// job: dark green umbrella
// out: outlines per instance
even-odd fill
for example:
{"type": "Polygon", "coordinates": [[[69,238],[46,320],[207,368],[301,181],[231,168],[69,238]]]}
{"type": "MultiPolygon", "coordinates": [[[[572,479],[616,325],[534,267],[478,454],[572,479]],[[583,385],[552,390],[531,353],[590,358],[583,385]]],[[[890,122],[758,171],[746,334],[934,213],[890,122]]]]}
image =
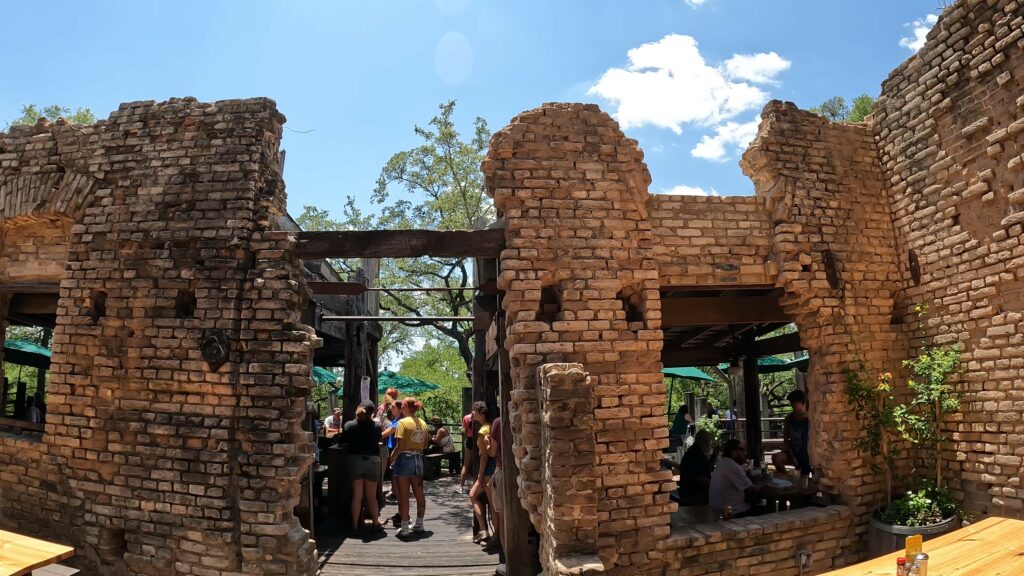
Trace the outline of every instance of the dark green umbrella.
{"type": "Polygon", "coordinates": [[[384,394],[388,388],[395,388],[401,395],[412,395],[435,390],[439,388],[438,385],[411,377],[406,376],[386,370],[378,372],[378,394],[384,394]]]}
{"type": "Polygon", "coordinates": [[[312,377],[318,384],[333,384],[339,376],[328,370],[322,367],[314,366],[312,370],[312,377]]]}
{"type": "MultiPolygon", "coordinates": [[[[809,361],[809,357],[807,356],[786,361],[773,356],[759,357],[757,370],[759,374],[765,374],[783,372],[789,371],[795,369],[805,372],[807,369],[809,361]]],[[[729,364],[721,363],[718,368],[724,371],[728,369],[729,364]]]]}
{"type": "Polygon", "coordinates": [[[675,377],[692,379],[713,382],[716,380],[699,369],[692,367],[675,367],[673,368],[664,368],[662,371],[663,374],[675,377]]]}
{"type": "Polygon", "coordinates": [[[51,350],[42,346],[26,340],[6,340],[3,345],[4,351],[4,360],[10,363],[42,369],[48,369],[50,364],[51,356],[51,350]]]}

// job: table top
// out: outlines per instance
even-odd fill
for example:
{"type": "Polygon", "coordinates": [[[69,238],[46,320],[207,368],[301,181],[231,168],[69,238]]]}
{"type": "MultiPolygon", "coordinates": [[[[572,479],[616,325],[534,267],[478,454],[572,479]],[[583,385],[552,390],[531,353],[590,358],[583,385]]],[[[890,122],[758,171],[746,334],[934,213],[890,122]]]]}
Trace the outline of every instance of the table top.
{"type": "MultiPolygon", "coordinates": [[[[929,555],[928,576],[965,576],[970,575],[1007,576],[1024,574],[1024,521],[993,517],[988,517],[967,527],[924,542],[922,548],[929,555]]],[[[888,555],[827,573],[822,576],[854,576],[895,575],[896,560],[905,553],[901,550],[888,555]]]]}
{"type": "Polygon", "coordinates": [[[32,570],[61,561],[74,555],[74,548],[50,542],[0,530],[0,576],[20,576],[28,573],[32,570]]]}

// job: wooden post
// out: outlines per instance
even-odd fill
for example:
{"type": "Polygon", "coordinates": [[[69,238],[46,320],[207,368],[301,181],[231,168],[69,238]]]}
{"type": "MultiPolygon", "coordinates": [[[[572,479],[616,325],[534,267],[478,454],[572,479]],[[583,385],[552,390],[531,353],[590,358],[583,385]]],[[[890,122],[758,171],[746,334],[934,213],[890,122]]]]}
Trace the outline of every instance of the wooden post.
{"type": "Polygon", "coordinates": [[[763,458],[761,420],[760,388],[757,369],[758,365],[758,357],[754,354],[753,337],[746,339],[746,350],[751,352],[743,358],[743,376],[745,407],[746,431],[746,441],[748,457],[753,459],[756,466],[760,465],[763,458]]]}
{"type": "Polygon", "coordinates": [[[499,367],[499,395],[502,417],[502,461],[504,489],[501,495],[504,505],[503,526],[505,541],[506,575],[511,576],[534,576],[539,573],[539,568],[536,564],[537,552],[531,544],[529,538],[531,524],[528,514],[523,507],[518,496],[518,482],[519,472],[512,448],[511,422],[507,416],[512,387],[510,359],[505,346],[505,313],[500,307],[496,315],[497,329],[497,343],[499,367]]]}
{"type": "MultiPolygon", "coordinates": [[[[361,400],[360,396],[361,380],[364,375],[368,375],[367,350],[367,329],[366,322],[360,321],[350,321],[345,323],[345,370],[343,384],[343,422],[355,418],[355,411],[361,400]]],[[[366,294],[358,296],[351,296],[348,300],[348,315],[367,315],[366,294]]],[[[362,269],[358,269],[356,274],[352,280],[365,284],[366,277],[362,269]]],[[[376,400],[376,390],[371,390],[371,400],[376,400]]]]}

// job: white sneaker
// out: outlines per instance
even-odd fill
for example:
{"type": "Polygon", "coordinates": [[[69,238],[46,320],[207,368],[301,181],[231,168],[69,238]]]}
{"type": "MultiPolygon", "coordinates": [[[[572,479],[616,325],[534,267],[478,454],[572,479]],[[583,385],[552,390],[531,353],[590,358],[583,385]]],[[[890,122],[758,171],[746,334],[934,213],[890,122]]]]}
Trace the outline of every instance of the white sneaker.
{"type": "Polygon", "coordinates": [[[402,527],[396,534],[397,537],[401,539],[407,538],[411,536],[412,532],[408,527],[402,527]]]}
{"type": "Polygon", "coordinates": [[[419,534],[420,534],[426,531],[425,530],[423,522],[416,522],[412,528],[412,532],[419,534]]]}

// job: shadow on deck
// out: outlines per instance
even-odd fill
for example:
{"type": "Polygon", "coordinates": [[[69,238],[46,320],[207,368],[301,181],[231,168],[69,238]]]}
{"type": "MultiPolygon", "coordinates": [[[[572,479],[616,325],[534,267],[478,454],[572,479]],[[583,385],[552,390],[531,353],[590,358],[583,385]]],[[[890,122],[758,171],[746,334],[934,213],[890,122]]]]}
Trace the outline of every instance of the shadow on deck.
{"type": "MultiPolygon", "coordinates": [[[[472,515],[468,495],[457,493],[458,478],[446,476],[425,484],[427,507],[425,519],[426,532],[418,538],[402,541],[396,537],[397,528],[387,521],[387,534],[380,537],[348,538],[330,518],[325,520],[317,526],[317,543],[321,576],[379,576],[383,574],[400,574],[404,576],[492,576],[499,562],[498,554],[485,552],[480,546],[472,542],[472,515]]],[[[390,504],[382,510],[381,516],[384,521],[397,513],[397,505],[390,504]]],[[[410,513],[415,517],[415,502],[411,501],[410,513]]]]}

